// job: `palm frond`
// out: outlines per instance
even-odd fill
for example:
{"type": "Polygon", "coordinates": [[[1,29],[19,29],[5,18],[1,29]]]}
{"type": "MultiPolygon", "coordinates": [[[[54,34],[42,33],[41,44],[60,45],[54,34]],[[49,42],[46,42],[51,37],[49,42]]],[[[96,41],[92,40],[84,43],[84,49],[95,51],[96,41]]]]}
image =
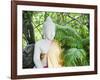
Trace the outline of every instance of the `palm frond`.
{"type": "Polygon", "coordinates": [[[82,49],[73,48],[69,49],[66,53],[64,57],[64,66],[81,66],[89,64],[87,62],[87,56],[85,50],[83,49],[82,49]]]}
{"type": "Polygon", "coordinates": [[[62,43],[62,45],[70,46],[68,47],[74,48],[74,47],[78,48],[82,48],[83,47],[82,44],[82,38],[81,37],[76,30],[70,27],[66,26],[55,25],[57,26],[56,35],[55,39],[60,40],[58,41],[62,43]]]}

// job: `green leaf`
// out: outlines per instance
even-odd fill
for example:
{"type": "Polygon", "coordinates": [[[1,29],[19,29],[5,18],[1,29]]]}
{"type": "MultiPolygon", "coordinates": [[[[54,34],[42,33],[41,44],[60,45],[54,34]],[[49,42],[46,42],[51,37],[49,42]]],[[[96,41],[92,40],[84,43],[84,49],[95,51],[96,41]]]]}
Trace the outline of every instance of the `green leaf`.
{"type": "Polygon", "coordinates": [[[72,49],[67,50],[64,56],[64,66],[82,66],[85,65],[83,66],[88,65],[87,54],[84,49],[70,48],[72,49]]]}

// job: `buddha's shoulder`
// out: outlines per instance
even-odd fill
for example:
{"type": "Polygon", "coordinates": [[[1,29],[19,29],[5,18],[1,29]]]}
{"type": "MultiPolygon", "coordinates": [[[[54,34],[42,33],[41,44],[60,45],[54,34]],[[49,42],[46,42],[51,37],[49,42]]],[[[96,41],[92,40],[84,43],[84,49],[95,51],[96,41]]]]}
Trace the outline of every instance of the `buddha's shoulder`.
{"type": "Polygon", "coordinates": [[[44,41],[43,39],[39,40],[35,43],[36,47],[37,45],[41,45],[44,41]]]}
{"type": "Polygon", "coordinates": [[[42,46],[46,44],[47,42],[43,39],[42,39],[38,41],[34,44],[37,45],[42,46]]]}

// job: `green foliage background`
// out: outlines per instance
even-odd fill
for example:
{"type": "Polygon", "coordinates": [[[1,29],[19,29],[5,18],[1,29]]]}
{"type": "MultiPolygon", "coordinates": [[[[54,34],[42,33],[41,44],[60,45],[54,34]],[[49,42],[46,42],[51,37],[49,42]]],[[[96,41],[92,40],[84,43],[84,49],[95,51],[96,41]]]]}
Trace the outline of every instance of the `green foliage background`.
{"type": "Polygon", "coordinates": [[[47,17],[50,16],[55,24],[56,24],[56,35],[54,39],[59,42],[60,45],[63,51],[62,53],[64,62],[64,66],[84,66],[89,65],[89,46],[90,48],[89,43],[89,14],[77,13],[73,13],[57,12],[41,12],[37,11],[39,12],[33,11],[23,11],[23,37],[22,41],[23,43],[22,45],[24,49],[28,44],[34,43],[39,40],[43,38],[43,35],[42,30],[43,24],[47,17]]]}

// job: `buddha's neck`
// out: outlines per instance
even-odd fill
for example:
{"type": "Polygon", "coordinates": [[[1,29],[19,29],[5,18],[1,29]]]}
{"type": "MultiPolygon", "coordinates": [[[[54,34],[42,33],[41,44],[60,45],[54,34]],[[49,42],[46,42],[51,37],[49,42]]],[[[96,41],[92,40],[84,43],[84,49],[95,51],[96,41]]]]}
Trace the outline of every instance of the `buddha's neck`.
{"type": "Polygon", "coordinates": [[[51,43],[53,40],[50,40],[45,38],[44,40],[47,42],[51,43]]]}

